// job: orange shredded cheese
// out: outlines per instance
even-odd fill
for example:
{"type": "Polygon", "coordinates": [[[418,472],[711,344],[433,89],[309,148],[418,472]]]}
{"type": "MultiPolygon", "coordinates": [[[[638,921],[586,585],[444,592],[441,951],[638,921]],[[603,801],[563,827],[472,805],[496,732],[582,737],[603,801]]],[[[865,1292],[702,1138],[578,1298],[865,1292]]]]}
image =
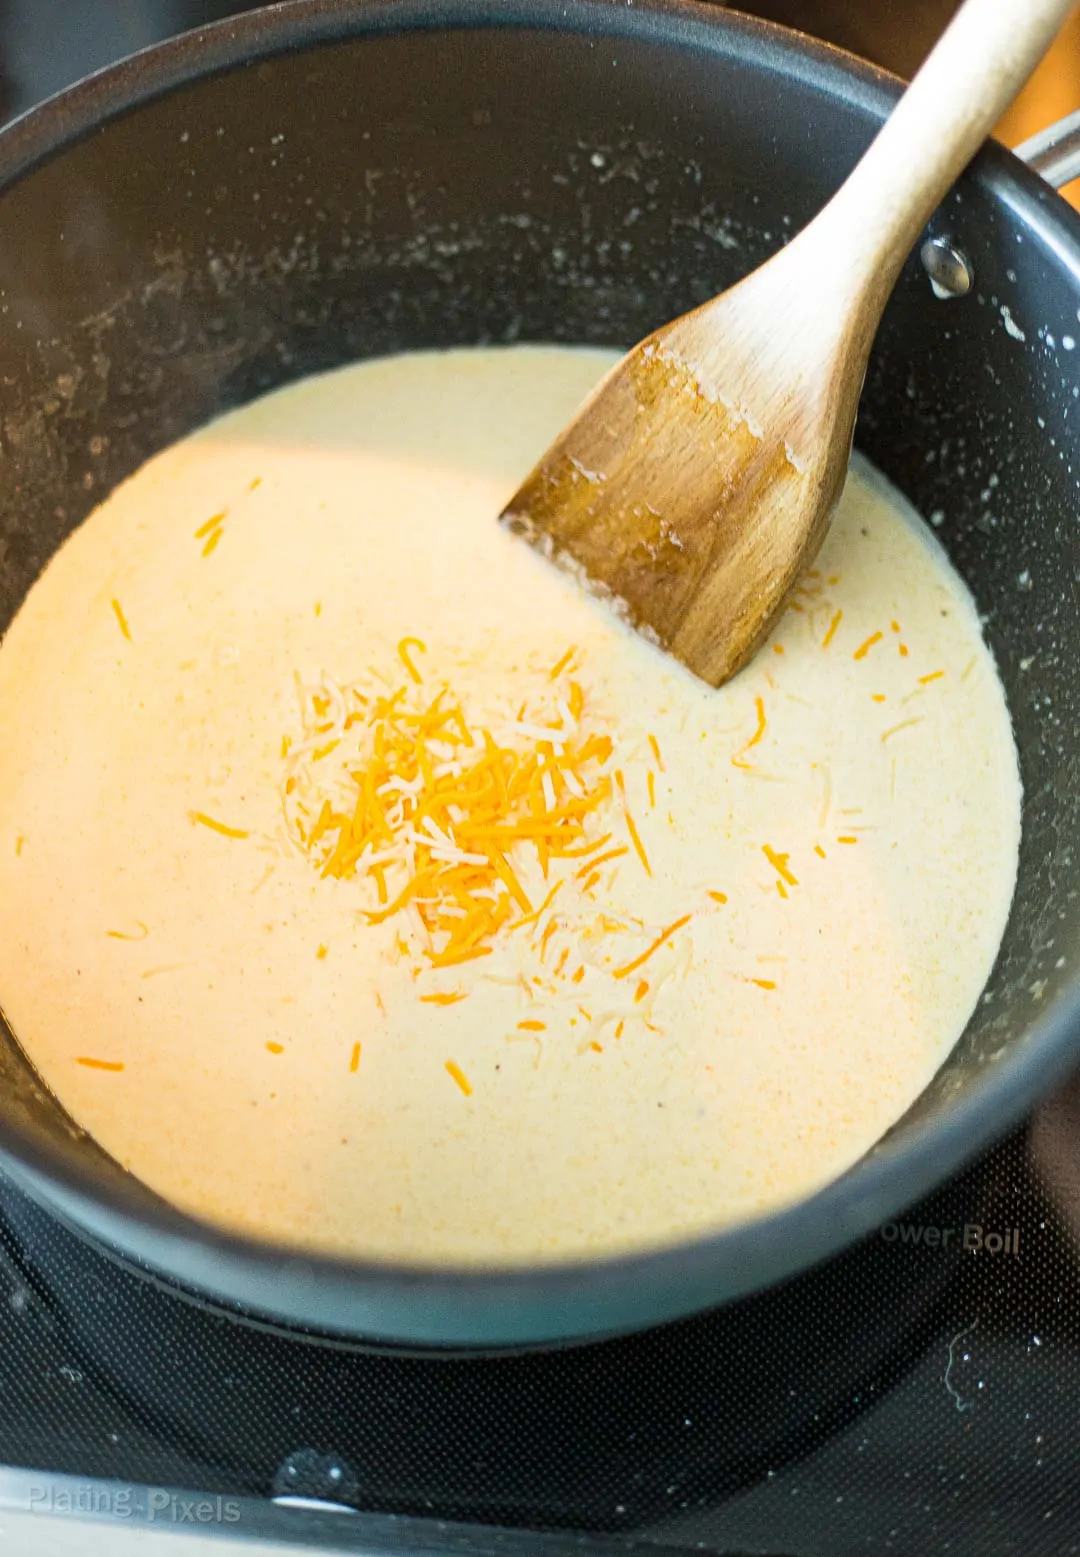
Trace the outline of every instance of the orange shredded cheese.
{"type": "Polygon", "coordinates": [[[873,702],[884,703],[887,699],[886,694],[875,694],[871,694],[873,702]]]}
{"type": "Polygon", "coordinates": [[[16,837],[15,844],[15,852],[16,856],[21,856],[26,840],[25,835],[20,835],[16,837]]]}
{"type": "Polygon", "coordinates": [[[539,953],[541,960],[543,960],[551,937],[555,934],[558,928],[558,919],[552,918],[545,930],[541,938],[539,953]]]}
{"type": "Polygon", "coordinates": [[[790,857],[789,853],[779,853],[767,844],[761,847],[768,862],[787,885],[797,886],[799,882],[789,868],[788,863],[790,857]]]}
{"type": "Polygon", "coordinates": [[[463,1000],[466,996],[464,991],[454,991],[456,992],[434,993],[420,996],[421,1003],[429,1003],[444,1006],[448,1006],[463,1000]]]}
{"type": "Polygon", "coordinates": [[[754,699],[757,718],[757,725],[754,733],[744,746],[731,758],[732,765],[745,769],[750,769],[752,765],[743,760],[746,753],[759,743],[765,732],[767,721],[763,697],[758,696],[754,699]]]}
{"type": "MultiPolygon", "coordinates": [[[[538,922],[564,884],[562,880],[556,882],[546,895],[540,907],[524,918],[518,920],[509,926],[512,931],[524,926],[538,922]]],[[[592,867],[586,866],[586,870],[592,867]]]]}
{"type": "Polygon", "coordinates": [[[460,1067],[452,1060],[446,1060],[445,1069],[465,1096],[469,1097],[473,1094],[473,1089],[467,1077],[460,1067]]]}
{"type": "Polygon", "coordinates": [[[714,901],[720,904],[725,904],[729,901],[726,894],[720,891],[714,890],[709,890],[706,895],[714,901]]]}
{"type": "Polygon", "coordinates": [[[827,649],[831,643],[840,625],[843,614],[842,609],[838,609],[833,616],[822,641],[821,649],[827,649]]]}
{"type": "Polygon", "coordinates": [[[655,773],[650,769],[647,775],[647,790],[650,809],[655,808],[656,801],[655,790],[655,773]]]}
{"type": "Polygon", "coordinates": [[[489,954],[496,937],[537,922],[566,878],[559,874],[539,909],[534,908],[521,877],[522,851],[533,851],[544,876],[556,873],[564,859],[585,861],[577,875],[596,876],[598,866],[629,850],[600,852],[611,833],[590,840],[585,831],[612,796],[612,780],[604,769],[614,750],[609,736],[581,728],[586,699],[579,683],[570,683],[568,698],[545,693],[536,704],[524,704],[493,729],[472,721],[447,685],[429,697],[414,658],[424,641],[406,636],[397,647],[409,679],[388,693],[383,680],[355,686],[300,687],[303,729],[283,757],[282,803],[289,835],[323,877],[371,882],[379,902],[362,910],[372,925],[404,914],[403,955],[424,956],[433,967],[450,967],[489,954]],[[314,766],[331,756],[324,773],[314,766]]]}
{"type": "Polygon", "coordinates": [[[657,739],[651,732],[648,736],[648,742],[658,769],[662,772],[666,771],[661,752],[657,739]]]}
{"type": "Polygon", "coordinates": [[[820,844],[815,845],[815,853],[819,855],[823,860],[827,857],[825,851],[820,844]]]}
{"type": "Polygon", "coordinates": [[[537,1032],[546,1030],[546,1023],[540,1020],[532,1019],[519,1021],[516,1025],[519,1030],[529,1032],[537,1032]]]}
{"type": "Polygon", "coordinates": [[[89,1068],[109,1072],[120,1072],[124,1070],[123,1062],[108,1061],[86,1056],[78,1056],[76,1062],[80,1065],[89,1068]]]}
{"type": "Polygon", "coordinates": [[[788,893],[783,881],[779,879],[777,879],[775,884],[779,895],[786,901],[788,898],[788,893]]]}
{"type": "Polygon", "coordinates": [[[430,954],[430,960],[433,967],[439,968],[458,965],[490,954],[493,949],[489,946],[481,946],[452,953],[430,954]]]}
{"type": "Polygon", "coordinates": [[[585,966],[581,964],[572,977],[571,982],[575,984],[580,984],[585,977],[586,971],[585,966]]]}
{"type": "Polygon", "coordinates": [[[318,960],[325,960],[328,954],[328,946],[325,944],[320,944],[317,949],[316,956],[318,960]]]}
{"type": "Polygon", "coordinates": [[[133,933],[110,929],[105,932],[108,937],[124,941],[142,941],[149,935],[149,927],[143,922],[137,919],[135,923],[138,927],[138,933],[133,933]]]}
{"type": "Polygon", "coordinates": [[[426,644],[418,638],[412,637],[405,637],[399,642],[397,651],[400,659],[414,684],[418,685],[422,684],[423,678],[412,659],[409,653],[410,648],[415,647],[421,654],[426,652],[426,644]]]}
{"type": "Polygon", "coordinates": [[[549,680],[556,681],[560,675],[567,669],[576,652],[576,646],[571,645],[564,653],[549,672],[549,680]]]}
{"type": "Polygon", "coordinates": [[[852,845],[856,844],[858,840],[856,836],[852,835],[842,835],[837,837],[836,841],[840,844],[848,845],[852,845]]]}
{"type": "Polygon", "coordinates": [[[589,1048],[596,1053],[603,1053],[603,1047],[595,1040],[590,1040],[589,1044],[589,1048]]]}
{"type": "Polygon", "coordinates": [[[193,537],[198,540],[203,539],[223,524],[227,516],[227,511],[222,511],[212,516],[196,529],[193,537]]]}
{"type": "Polygon", "coordinates": [[[580,878],[611,860],[627,855],[629,851],[626,846],[620,846],[592,859],[575,874],[580,878]]]}
{"type": "Polygon", "coordinates": [[[189,814],[189,818],[193,824],[200,824],[226,837],[237,839],[246,839],[249,835],[247,830],[231,827],[215,819],[200,811],[192,810],[189,814]]]}
{"type": "Polygon", "coordinates": [[[616,1040],[621,1039],[625,1029],[625,1021],[620,1020],[617,1025],[614,1032],[614,1036],[616,1040]]]}
{"type": "Polygon", "coordinates": [[[267,1041],[265,1047],[271,1054],[278,1055],[284,1052],[284,1047],[281,1043],[274,1041],[267,1041]]]}
{"type": "Polygon", "coordinates": [[[351,1073],[356,1073],[359,1068],[362,1052],[362,1044],[358,1041],[353,1044],[350,1059],[349,1069],[351,1073]]]}
{"type": "Polygon", "coordinates": [[[625,978],[641,966],[665,943],[691,920],[692,914],[688,913],[665,928],[647,948],[641,955],[623,966],[614,970],[612,976],[617,979],[625,978]]]}
{"type": "Polygon", "coordinates": [[[869,636],[854,652],[852,658],[857,661],[864,659],[875,645],[883,639],[883,634],[880,630],[869,636]]]}
{"type": "Polygon", "coordinates": [[[639,833],[630,810],[626,792],[625,780],[621,770],[616,770],[615,777],[622,801],[624,814],[624,818],[631,841],[647,874],[651,877],[653,873],[639,833]]]}
{"type": "Polygon", "coordinates": [[[899,656],[906,658],[909,654],[909,650],[907,645],[901,642],[898,647],[899,656]]]}
{"type": "Polygon", "coordinates": [[[205,558],[209,557],[217,547],[222,537],[223,530],[219,529],[212,532],[203,546],[201,555],[205,558]]]}
{"type": "Polygon", "coordinates": [[[640,1003],[648,993],[650,987],[649,982],[643,979],[639,982],[635,991],[634,1000],[635,1004],[640,1003]]]}
{"type": "Polygon", "coordinates": [[[747,981],[764,990],[773,990],[777,987],[775,981],[767,979],[757,978],[752,978],[747,981]]]}
{"type": "Polygon", "coordinates": [[[891,620],[890,625],[891,629],[894,634],[899,634],[901,630],[899,623],[895,620],[891,620]]]}
{"type": "Polygon", "coordinates": [[[926,685],[944,677],[946,672],[942,669],[940,669],[919,677],[918,680],[921,685],[926,685]]]}
{"type": "Polygon", "coordinates": [[[778,643],[773,645],[773,653],[782,656],[785,652],[784,646],[778,643]]]}
{"type": "Polygon", "coordinates": [[[604,834],[599,838],[588,845],[580,848],[569,848],[561,851],[561,858],[565,859],[576,858],[585,858],[600,849],[611,840],[612,835],[610,832],[604,834]]]}
{"type": "Polygon", "coordinates": [[[129,642],[133,642],[129,625],[119,601],[115,597],[111,601],[111,605],[117,619],[123,637],[129,642]]]}

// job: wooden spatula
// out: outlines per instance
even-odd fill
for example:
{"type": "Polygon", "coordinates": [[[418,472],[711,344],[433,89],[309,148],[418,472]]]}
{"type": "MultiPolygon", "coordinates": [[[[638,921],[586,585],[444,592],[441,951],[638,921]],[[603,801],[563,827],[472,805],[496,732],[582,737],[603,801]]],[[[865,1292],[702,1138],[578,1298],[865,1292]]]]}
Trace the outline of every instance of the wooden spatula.
{"type": "Polygon", "coordinates": [[[930,214],[1049,46],[1075,0],[967,0],[866,154],[829,204],[787,247],[732,289],[647,337],[606,377],[506,507],[503,520],[614,603],[627,620],[715,687],[727,680],[751,657],[822,540],[844,482],[859,397],[873,335],[900,268],[930,214]]]}

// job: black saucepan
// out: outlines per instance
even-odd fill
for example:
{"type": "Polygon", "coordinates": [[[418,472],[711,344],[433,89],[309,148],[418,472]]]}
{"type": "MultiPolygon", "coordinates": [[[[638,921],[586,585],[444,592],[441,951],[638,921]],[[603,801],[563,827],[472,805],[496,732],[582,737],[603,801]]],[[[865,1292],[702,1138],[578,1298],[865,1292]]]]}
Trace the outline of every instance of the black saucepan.
{"type": "MultiPolygon", "coordinates": [[[[716,8],[642,0],[620,6],[597,0],[305,0],[258,12],[144,53],[49,102],[0,135],[0,631],[59,544],[109,489],[158,449],[218,413],[288,380],[353,359],[416,347],[530,340],[623,345],[736,280],[804,224],[847,173],[896,97],[898,84],[841,54],[716,8]]],[[[1080,219],[1011,155],[989,148],[933,219],[929,233],[958,249],[974,282],[966,296],[937,300],[917,257],[907,265],[879,332],[860,412],[857,442],[932,520],[979,603],[1008,694],[1022,761],[1025,804],[1019,887],[1000,958],[966,1034],[931,1086],[880,1146],[825,1192],[768,1220],[645,1256],[506,1273],[409,1270],[300,1256],[205,1227],[164,1205],[84,1136],[41,1086],[5,1028],[0,1053],[0,1161],[32,1194],[85,1232],[169,1280],[254,1312],[323,1331],[433,1346],[533,1344],[645,1325],[763,1287],[833,1252],[897,1213],[1021,1115],[1080,1052],[1080,597],[1080,347],[1080,219]]]]}

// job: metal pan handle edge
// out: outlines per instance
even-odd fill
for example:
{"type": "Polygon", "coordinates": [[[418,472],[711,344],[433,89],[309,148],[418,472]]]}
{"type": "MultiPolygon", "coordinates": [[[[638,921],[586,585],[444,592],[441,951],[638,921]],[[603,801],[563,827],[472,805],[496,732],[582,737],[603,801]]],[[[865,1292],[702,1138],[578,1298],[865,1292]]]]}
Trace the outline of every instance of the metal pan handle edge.
{"type": "Polygon", "coordinates": [[[1055,190],[1080,176],[1080,108],[1013,148],[1013,154],[1025,163],[1055,190]]]}

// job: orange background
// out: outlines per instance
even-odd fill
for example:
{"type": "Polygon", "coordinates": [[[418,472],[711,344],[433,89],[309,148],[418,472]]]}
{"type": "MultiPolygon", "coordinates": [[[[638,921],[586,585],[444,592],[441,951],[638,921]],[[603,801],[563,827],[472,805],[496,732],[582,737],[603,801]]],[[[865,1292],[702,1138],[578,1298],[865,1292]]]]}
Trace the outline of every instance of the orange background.
{"type": "MultiPolygon", "coordinates": [[[[1066,114],[1080,108],[1080,8],[1074,13],[1059,38],[1019,98],[999,125],[997,135],[1007,146],[1014,146],[1066,114]]],[[[1061,191],[1080,210],[1080,178],[1061,191]]]]}

